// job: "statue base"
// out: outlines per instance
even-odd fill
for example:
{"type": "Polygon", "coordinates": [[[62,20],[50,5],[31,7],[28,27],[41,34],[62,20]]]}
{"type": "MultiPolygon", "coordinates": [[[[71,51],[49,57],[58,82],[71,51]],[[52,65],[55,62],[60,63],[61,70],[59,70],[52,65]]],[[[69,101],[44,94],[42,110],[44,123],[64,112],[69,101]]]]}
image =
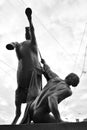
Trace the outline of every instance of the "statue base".
{"type": "Polygon", "coordinates": [[[87,130],[87,122],[79,122],[77,123],[61,123],[57,124],[59,123],[55,123],[51,124],[53,123],[49,124],[51,123],[47,123],[45,124],[46,123],[41,124],[37,124],[25,125],[0,125],[0,130],[87,130]]]}

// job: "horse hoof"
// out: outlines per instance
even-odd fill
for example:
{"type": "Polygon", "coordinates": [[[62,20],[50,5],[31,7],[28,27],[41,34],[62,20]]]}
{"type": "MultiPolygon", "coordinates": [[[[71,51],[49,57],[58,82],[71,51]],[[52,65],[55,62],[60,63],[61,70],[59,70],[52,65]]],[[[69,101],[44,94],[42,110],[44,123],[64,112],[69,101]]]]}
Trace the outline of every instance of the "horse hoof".
{"type": "Polygon", "coordinates": [[[10,44],[7,44],[6,47],[8,50],[13,50],[14,48],[14,46],[10,44]]]}
{"type": "Polygon", "coordinates": [[[31,16],[32,12],[31,8],[26,8],[25,13],[27,16],[31,16]]]}

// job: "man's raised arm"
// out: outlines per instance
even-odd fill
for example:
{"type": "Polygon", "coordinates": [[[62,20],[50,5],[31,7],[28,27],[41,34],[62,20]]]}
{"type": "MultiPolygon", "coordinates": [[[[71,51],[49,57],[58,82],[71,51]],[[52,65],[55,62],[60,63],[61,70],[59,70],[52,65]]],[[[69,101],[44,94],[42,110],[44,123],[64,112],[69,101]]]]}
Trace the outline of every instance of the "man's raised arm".
{"type": "MultiPolygon", "coordinates": [[[[47,81],[49,81],[49,80],[54,78],[57,77],[58,77],[58,75],[52,71],[43,58],[42,60],[41,58],[41,62],[43,65],[43,73],[47,81]]],[[[60,81],[60,78],[59,79],[60,81]]]]}

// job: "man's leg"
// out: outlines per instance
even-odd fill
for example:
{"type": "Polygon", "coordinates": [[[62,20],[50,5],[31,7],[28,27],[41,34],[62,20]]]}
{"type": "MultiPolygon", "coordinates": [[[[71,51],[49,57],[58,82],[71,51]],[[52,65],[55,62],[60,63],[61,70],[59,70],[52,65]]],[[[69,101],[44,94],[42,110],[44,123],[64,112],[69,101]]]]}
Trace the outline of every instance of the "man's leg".
{"type": "Polygon", "coordinates": [[[44,105],[39,107],[38,109],[36,106],[35,100],[31,105],[30,108],[30,112],[32,121],[35,123],[56,123],[57,122],[53,116],[49,114],[48,110],[47,109],[49,108],[44,107],[44,105]]]}
{"type": "Polygon", "coordinates": [[[52,95],[53,96],[49,96],[48,99],[48,104],[50,111],[50,113],[51,111],[54,116],[57,122],[62,122],[59,111],[58,110],[58,100],[57,102],[58,98],[57,100],[56,96],[52,95]]]}
{"type": "Polygon", "coordinates": [[[36,109],[38,110],[34,111],[33,122],[36,123],[57,123],[56,119],[51,115],[50,114],[46,112],[47,113],[41,111],[43,110],[40,109],[36,109]]]}
{"type": "Polygon", "coordinates": [[[45,114],[42,118],[41,123],[57,123],[56,119],[51,115],[49,114],[45,114]]]}

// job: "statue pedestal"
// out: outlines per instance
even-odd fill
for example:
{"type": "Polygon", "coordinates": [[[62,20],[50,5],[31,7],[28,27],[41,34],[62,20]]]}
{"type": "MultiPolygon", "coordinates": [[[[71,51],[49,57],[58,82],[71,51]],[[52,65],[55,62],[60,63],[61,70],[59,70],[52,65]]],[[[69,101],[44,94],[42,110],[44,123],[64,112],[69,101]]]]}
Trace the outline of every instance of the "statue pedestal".
{"type": "Polygon", "coordinates": [[[77,122],[79,123],[64,123],[56,124],[58,123],[48,124],[38,124],[24,125],[0,125],[0,130],[87,130],[87,122],[79,122],[81,123],[77,122]]]}

